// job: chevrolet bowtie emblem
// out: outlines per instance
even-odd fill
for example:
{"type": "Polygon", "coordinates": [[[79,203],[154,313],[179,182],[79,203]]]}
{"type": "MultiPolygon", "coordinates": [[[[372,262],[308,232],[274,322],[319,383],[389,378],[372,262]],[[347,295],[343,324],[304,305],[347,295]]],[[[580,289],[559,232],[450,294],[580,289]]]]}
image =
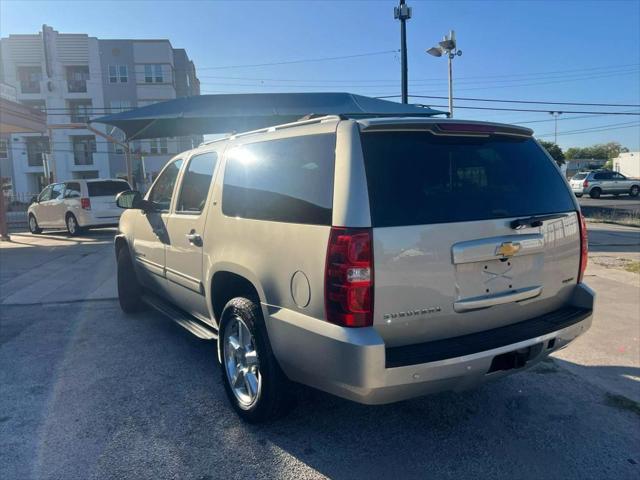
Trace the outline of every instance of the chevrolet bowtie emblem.
{"type": "Polygon", "coordinates": [[[520,243],[504,242],[497,249],[496,254],[505,257],[510,257],[514,255],[520,251],[521,247],[520,243]]]}

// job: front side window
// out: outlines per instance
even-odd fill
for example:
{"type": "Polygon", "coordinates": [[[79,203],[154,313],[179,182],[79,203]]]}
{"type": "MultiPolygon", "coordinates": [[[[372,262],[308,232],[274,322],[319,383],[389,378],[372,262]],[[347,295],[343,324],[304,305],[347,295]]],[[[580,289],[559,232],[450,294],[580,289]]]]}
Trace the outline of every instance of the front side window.
{"type": "Polygon", "coordinates": [[[623,175],[619,173],[613,173],[613,179],[616,180],[626,180],[626,177],[623,175]]]}
{"type": "Polygon", "coordinates": [[[154,202],[159,210],[169,210],[174,189],[178,175],[183,162],[182,158],[172,162],[163,170],[149,194],[148,200],[154,202]]]}
{"type": "Polygon", "coordinates": [[[437,136],[426,132],[367,132],[361,135],[371,214],[372,227],[387,227],[471,221],[547,214],[574,211],[576,207],[571,194],[557,169],[533,139],[496,136],[482,137],[437,136]]]}
{"type": "Polygon", "coordinates": [[[330,225],[332,217],[333,185],[335,156],[335,134],[319,134],[246,144],[231,149],[227,155],[223,192],[222,209],[225,215],[246,218],[305,224],[330,225]]]}
{"type": "Polygon", "coordinates": [[[184,174],[180,190],[176,211],[187,213],[200,213],[204,207],[212,180],[218,157],[216,152],[212,152],[194,156],[190,161],[184,174]]]}
{"type": "Polygon", "coordinates": [[[38,201],[41,202],[50,200],[51,196],[51,192],[53,187],[52,185],[49,185],[42,191],[38,197],[38,201]]]}

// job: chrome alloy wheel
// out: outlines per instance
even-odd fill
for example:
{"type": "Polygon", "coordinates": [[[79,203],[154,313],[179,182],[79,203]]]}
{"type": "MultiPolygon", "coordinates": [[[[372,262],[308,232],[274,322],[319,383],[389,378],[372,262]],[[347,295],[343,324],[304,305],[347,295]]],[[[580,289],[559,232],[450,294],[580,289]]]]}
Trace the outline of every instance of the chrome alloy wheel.
{"type": "Polygon", "coordinates": [[[29,224],[30,230],[31,232],[35,232],[37,229],[37,222],[34,216],[32,215],[30,215],[29,220],[29,224]]]}
{"type": "Polygon", "coordinates": [[[243,320],[238,316],[234,316],[225,327],[223,341],[223,351],[226,373],[232,390],[241,407],[247,410],[255,403],[259,396],[262,384],[262,380],[259,368],[259,360],[253,336],[243,320]]]}

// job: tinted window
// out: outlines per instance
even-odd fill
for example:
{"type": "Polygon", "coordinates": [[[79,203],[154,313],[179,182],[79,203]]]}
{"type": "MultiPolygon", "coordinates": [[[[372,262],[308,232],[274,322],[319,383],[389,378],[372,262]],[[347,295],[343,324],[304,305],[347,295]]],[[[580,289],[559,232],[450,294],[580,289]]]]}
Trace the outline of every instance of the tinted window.
{"type": "Polygon", "coordinates": [[[611,173],[605,172],[599,172],[601,173],[596,173],[593,178],[597,180],[608,180],[612,178],[612,177],[611,173]]]}
{"type": "Polygon", "coordinates": [[[225,215],[256,219],[308,224],[331,225],[335,147],[335,136],[330,134],[317,135],[291,138],[249,144],[234,148],[228,153],[224,182],[222,208],[225,215]]]}
{"type": "Polygon", "coordinates": [[[203,210],[211,183],[214,171],[217,161],[217,153],[212,152],[196,156],[191,159],[183,176],[179,199],[176,211],[200,213],[203,210]]]}
{"type": "Polygon", "coordinates": [[[621,174],[617,173],[613,173],[612,175],[614,180],[624,180],[627,178],[621,174]]]}
{"type": "Polygon", "coordinates": [[[468,221],[532,215],[576,210],[571,195],[557,169],[533,139],[450,137],[439,137],[423,132],[381,132],[362,134],[362,141],[373,225],[382,227],[468,221]]]}
{"type": "Polygon", "coordinates": [[[65,198],[77,198],[81,197],[81,188],[79,183],[77,182],[67,182],[65,185],[66,192],[65,193],[65,198]]]}
{"type": "Polygon", "coordinates": [[[153,187],[149,195],[148,199],[156,204],[157,208],[161,210],[169,210],[176,181],[183,160],[179,159],[169,164],[162,172],[153,187]]]}
{"type": "Polygon", "coordinates": [[[581,180],[585,179],[588,175],[587,173],[580,173],[575,175],[571,178],[574,180],[581,180]]]}
{"type": "Polygon", "coordinates": [[[102,181],[98,182],[87,182],[88,193],[90,197],[107,196],[114,196],[123,191],[130,189],[128,183],[123,181],[102,181]]]}

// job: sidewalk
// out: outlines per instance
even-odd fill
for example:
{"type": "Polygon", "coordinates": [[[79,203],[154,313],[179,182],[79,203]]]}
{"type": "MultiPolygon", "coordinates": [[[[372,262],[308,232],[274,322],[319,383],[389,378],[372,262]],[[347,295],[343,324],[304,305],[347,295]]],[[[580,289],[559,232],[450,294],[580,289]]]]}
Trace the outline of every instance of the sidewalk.
{"type": "Polygon", "coordinates": [[[113,229],[103,229],[88,232],[78,237],[68,237],[66,233],[48,232],[39,236],[28,233],[11,233],[11,242],[0,242],[0,305],[5,305],[71,302],[75,301],[113,299],[117,298],[115,275],[115,261],[113,251],[113,229]]]}

